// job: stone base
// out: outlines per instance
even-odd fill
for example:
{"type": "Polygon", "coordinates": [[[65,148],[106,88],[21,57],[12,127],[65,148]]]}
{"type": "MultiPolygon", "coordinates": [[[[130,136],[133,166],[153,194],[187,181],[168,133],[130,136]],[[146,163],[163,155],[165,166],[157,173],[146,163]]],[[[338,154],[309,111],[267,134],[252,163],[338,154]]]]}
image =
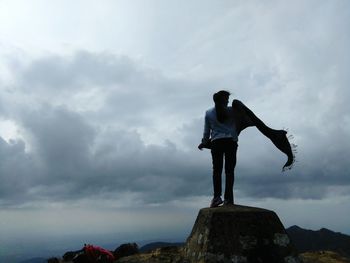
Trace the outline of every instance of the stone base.
{"type": "Polygon", "coordinates": [[[204,208],[200,210],[191,233],[187,240],[184,250],[186,261],[193,263],[212,263],[216,262],[229,263],[300,263],[301,261],[296,250],[292,244],[281,222],[276,214],[272,211],[259,208],[236,205],[232,206],[225,206],[214,208],[204,208]]]}

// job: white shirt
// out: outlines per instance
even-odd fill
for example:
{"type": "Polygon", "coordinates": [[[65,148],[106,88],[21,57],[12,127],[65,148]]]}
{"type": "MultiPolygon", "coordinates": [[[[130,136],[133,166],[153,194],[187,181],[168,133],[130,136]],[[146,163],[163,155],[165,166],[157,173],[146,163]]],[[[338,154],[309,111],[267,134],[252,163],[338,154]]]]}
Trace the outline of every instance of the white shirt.
{"type": "Polygon", "coordinates": [[[233,117],[233,112],[232,107],[228,107],[229,115],[230,117],[223,123],[219,122],[217,118],[216,113],[215,107],[212,108],[206,111],[205,115],[205,119],[203,137],[202,141],[203,143],[208,142],[210,137],[211,142],[212,141],[222,138],[231,138],[235,141],[238,141],[238,136],[236,126],[233,117]]]}

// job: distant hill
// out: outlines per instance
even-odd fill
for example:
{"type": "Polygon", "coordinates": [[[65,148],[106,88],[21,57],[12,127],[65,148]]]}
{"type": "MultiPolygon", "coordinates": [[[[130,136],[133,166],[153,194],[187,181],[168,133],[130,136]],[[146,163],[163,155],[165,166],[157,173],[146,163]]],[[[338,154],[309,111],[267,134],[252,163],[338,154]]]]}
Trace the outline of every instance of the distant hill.
{"type": "Polygon", "coordinates": [[[161,242],[152,242],[154,243],[150,243],[143,246],[138,250],[142,253],[143,253],[159,248],[171,246],[182,246],[185,244],[183,243],[179,243],[161,242]]]}
{"type": "Polygon", "coordinates": [[[324,228],[316,231],[303,229],[297,226],[292,226],[286,230],[295,245],[299,251],[301,253],[309,251],[323,251],[327,250],[336,252],[347,257],[350,257],[350,236],[324,228]]]}

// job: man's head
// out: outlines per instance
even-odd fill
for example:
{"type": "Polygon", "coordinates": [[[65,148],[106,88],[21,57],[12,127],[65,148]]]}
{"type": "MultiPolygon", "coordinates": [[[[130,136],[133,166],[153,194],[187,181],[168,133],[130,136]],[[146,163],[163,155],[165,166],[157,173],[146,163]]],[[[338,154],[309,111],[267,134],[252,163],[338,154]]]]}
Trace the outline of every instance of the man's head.
{"type": "Polygon", "coordinates": [[[230,92],[224,90],[220,90],[222,91],[219,91],[213,95],[213,98],[214,102],[216,105],[227,106],[229,101],[230,92]]]}

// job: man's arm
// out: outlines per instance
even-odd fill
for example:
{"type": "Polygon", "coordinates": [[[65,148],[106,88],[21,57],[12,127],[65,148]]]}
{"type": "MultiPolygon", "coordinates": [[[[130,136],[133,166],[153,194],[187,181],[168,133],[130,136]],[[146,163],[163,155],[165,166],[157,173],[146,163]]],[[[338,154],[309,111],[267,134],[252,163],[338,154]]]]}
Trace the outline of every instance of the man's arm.
{"type": "Polygon", "coordinates": [[[202,141],[199,145],[198,147],[201,151],[205,146],[206,145],[210,142],[210,125],[209,120],[206,112],[204,122],[204,128],[202,141]]]}
{"type": "Polygon", "coordinates": [[[242,130],[250,126],[256,126],[258,130],[266,136],[270,135],[271,128],[270,128],[260,119],[244,104],[241,101],[234,99],[231,106],[243,112],[241,119],[245,121],[242,125],[242,130]]]}

